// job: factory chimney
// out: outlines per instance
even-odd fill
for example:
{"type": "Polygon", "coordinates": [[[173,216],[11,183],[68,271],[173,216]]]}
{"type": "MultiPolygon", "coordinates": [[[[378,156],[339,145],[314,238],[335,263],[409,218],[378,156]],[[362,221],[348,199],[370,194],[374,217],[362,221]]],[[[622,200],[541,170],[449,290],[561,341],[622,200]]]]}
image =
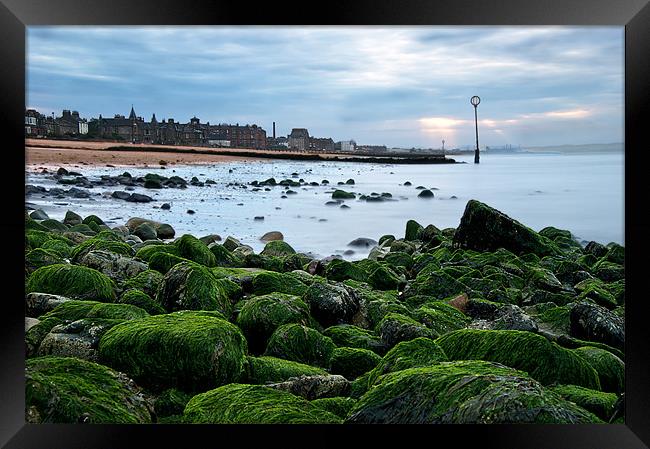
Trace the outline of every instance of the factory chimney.
{"type": "Polygon", "coordinates": [[[273,139],[277,138],[276,137],[275,121],[274,123],[273,121],[273,139]]]}

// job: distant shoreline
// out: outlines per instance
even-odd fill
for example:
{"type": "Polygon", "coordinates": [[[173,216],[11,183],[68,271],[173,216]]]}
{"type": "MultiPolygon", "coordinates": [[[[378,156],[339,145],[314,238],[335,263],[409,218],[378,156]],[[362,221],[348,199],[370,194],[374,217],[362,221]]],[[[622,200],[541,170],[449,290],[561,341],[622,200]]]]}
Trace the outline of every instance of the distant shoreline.
{"type": "Polygon", "coordinates": [[[220,148],[216,149],[199,147],[143,145],[144,144],[127,145],[111,142],[71,141],[26,139],[26,163],[44,165],[60,162],[65,163],[82,163],[92,165],[126,165],[157,164],[163,156],[176,155],[178,164],[200,164],[226,162],[234,160],[253,160],[268,159],[376,163],[419,164],[451,164],[458,163],[453,159],[440,156],[417,156],[413,155],[397,156],[390,155],[382,156],[350,156],[352,155],[302,153],[286,151],[264,150],[237,148],[220,148]]]}

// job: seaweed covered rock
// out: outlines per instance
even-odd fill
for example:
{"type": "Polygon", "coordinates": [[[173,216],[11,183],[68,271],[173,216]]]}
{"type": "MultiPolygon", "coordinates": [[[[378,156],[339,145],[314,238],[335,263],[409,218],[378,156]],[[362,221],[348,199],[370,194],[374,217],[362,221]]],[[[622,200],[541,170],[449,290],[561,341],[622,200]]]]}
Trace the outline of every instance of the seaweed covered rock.
{"type": "Polygon", "coordinates": [[[625,391],[625,364],[620,358],[608,351],[600,348],[584,346],[573,350],[576,354],[582,357],[595,369],[598,374],[602,391],[609,392],[621,393],[625,391]]]}
{"type": "Polygon", "coordinates": [[[185,391],[199,391],[225,384],[239,381],[244,373],[247,349],[246,340],[236,326],[224,320],[203,312],[177,312],[169,314],[152,316],[137,320],[127,321],[112,328],[100,339],[99,350],[101,359],[108,365],[130,375],[138,382],[153,389],[179,388],[185,391]]]}
{"type": "Polygon", "coordinates": [[[341,259],[334,259],[329,262],[325,268],[325,272],[324,274],[327,279],[334,281],[343,281],[348,279],[352,279],[358,281],[365,281],[368,277],[367,273],[356,265],[348,261],[341,259]]]}
{"type": "Polygon", "coordinates": [[[240,266],[244,262],[234,255],[224,246],[217,243],[213,243],[208,246],[215,258],[215,265],[219,267],[236,267],[240,266]]]}
{"type": "Polygon", "coordinates": [[[163,276],[160,272],[153,270],[145,270],[130,278],[124,281],[122,285],[123,290],[133,289],[137,289],[141,290],[148,295],[153,298],[156,296],[157,291],[163,280],[163,276]]]}
{"type": "Polygon", "coordinates": [[[146,264],[131,258],[107,251],[99,250],[94,250],[85,254],[78,260],[78,264],[94,269],[104,274],[110,278],[118,282],[135,276],[140,273],[148,269],[146,264]]]}
{"type": "Polygon", "coordinates": [[[594,415],[548,390],[522,372],[493,363],[481,361],[459,361],[455,362],[442,362],[432,366],[408,369],[388,374],[382,378],[381,382],[362,396],[350,413],[346,423],[387,423],[430,424],[455,423],[471,424],[484,423],[595,423],[602,422],[594,415]]]}
{"type": "Polygon", "coordinates": [[[370,271],[366,281],[374,288],[380,290],[392,290],[396,289],[405,282],[392,270],[388,266],[380,265],[370,271]]]}
{"type": "Polygon", "coordinates": [[[556,385],[549,389],[565,399],[574,403],[597,416],[604,421],[607,422],[613,414],[615,405],[618,398],[617,394],[597,391],[586,388],[573,385],[556,385]]]}
{"type": "Polygon", "coordinates": [[[173,254],[162,252],[158,252],[153,254],[152,254],[149,260],[149,268],[158,272],[162,274],[166,274],[175,266],[181,263],[186,262],[195,263],[190,260],[173,254]]]}
{"type": "Polygon", "coordinates": [[[187,405],[184,412],[184,421],[190,423],[219,424],[326,424],[340,423],[341,419],[337,416],[313,405],[308,401],[290,393],[258,385],[229,384],[194,396],[187,405]]]}
{"type": "Polygon", "coordinates": [[[61,303],[72,300],[63,296],[43,293],[34,292],[26,295],[25,302],[25,317],[38,317],[52,310],[61,303]]]}
{"type": "Polygon", "coordinates": [[[413,220],[408,220],[406,224],[405,236],[404,240],[409,241],[420,240],[420,236],[424,229],[417,221],[413,220]]]}
{"type": "Polygon", "coordinates": [[[258,353],[263,352],[266,347],[268,340],[276,329],[284,324],[295,323],[305,325],[309,325],[309,307],[299,297],[278,293],[272,293],[267,295],[251,298],[245,302],[237,318],[237,323],[247,339],[251,352],[258,353]]]}
{"type": "Polygon", "coordinates": [[[303,296],[304,301],[309,305],[311,314],[321,325],[325,327],[337,324],[349,322],[359,309],[359,301],[352,289],[342,284],[335,285],[324,283],[313,283],[307,290],[303,296]]]}
{"type": "Polygon", "coordinates": [[[114,285],[110,278],[96,270],[82,266],[63,264],[55,264],[39,268],[30,275],[26,284],[26,293],[37,292],[54,294],[72,298],[112,302],[115,298],[114,285]]]}
{"type": "Polygon", "coordinates": [[[385,354],[388,349],[381,339],[365,329],[349,324],[341,324],[329,327],[323,331],[323,335],[332,339],[336,346],[341,347],[346,347],[364,349],[372,351],[379,355],[385,354]]]}
{"type": "Polygon", "coordinates": [[[107,239],[96,236],[75,246],[71,253],[71,259],[73,263],[77,263],[84,256],[89,252],[98,250],[105,251],[129,257],[134,256],[134,250],[126,243],[120,240],[116,236],[116,239],[107,239]]]}
{"type": "Polygon", "coordinates": [[[432,302],[428,302],[424,305],[415,311],[415,317],[432,331],[434,338],[452,331],[463,328],[468,324],[470,320],[466,315],[450,305],[441,301],[436,301],[432,302]]]}
{"type": "Polygon", "coordinates": [[[296,253],[296,251],[287,243],[281,240],[275,240],[267,243],[264,248],[260,254],[267,256],[274,256],[279,257],[288,256],[296,253]]]}
{"type": "Polygon", "coordinates": [[[327,367],[335,346],[331,339],[323,335],[316,330],[297,324],[287,324],[277,328],[270,339],[266,350],[265,355],[276,357],[316,366],[323,367],[327,367]]]}
{"type": "Polygon", "coordinates": [[[163,282],[158,291],[156,300],[168,311],[185,310],[218,310],[228,317],[232,311],[232,305],[228,296],[222,285],[222,280],[218,279],[204,266],[191,262],[183,262],[172,267],[163,278],[163,282]]]}
{"type": "Polygon", "coordinates": [[[135,257],[146,262],[150,262],[153,256],[158,253],[163,253],[172,254],[180,257],[180,253],[178,249],[175,244],[169,244],[158,243],[154,244],[148,244],[139,248],[135,254],[135,257]]]}
{"type": "Polygon", "coordinates": [[[494,251],[500,248],[504,248],[516,254],[532,253],[539,256],[552,255],[558,253],[558,249],[552,241],[488,205],[475,200],[470,200],[467,204],[459,225],[456,230],[453,242],[461,247],[478,251],[494,251]]]}
{"type": "Polygon", "coordinates": [[[322,398],[311,401],[311,404],[335,415],[343,419],[345,419],[356,403],[356,399],[345,397],[334,397],[330,398],[322,398]]]}
{"type": "Polygon", "coordinates": [[[74,321],[86,318],[98,318],[122,320],[129,320],[141,318],[148,316],[147,312],[140,308],[132,305],[122,304],[105,303],[94,301],[71,300],[62,302],[49,312],[42,316],[46,318],[54,317],[66,321],[74,321]]]}
{"type": "Polygon", "coordinates": [[[595,341],[603,343],[624,351],[625,341],[625,330],[623,318],[601,306],[585,301],[581,301],[573,305],[570,312],[570,325],[571,335],[577,338],[595,341]]]}
{"type": "Polygon", "coordinates": [[[179,256],[193,261],[197,263],[208,267],[212,267],[216,266],[216,260],[214,255],[206,245],[198,239],[188,234],[185,234],[176,241],[175,245],[178,250],[179,256]]]}
{"type": "Polygon", "coordinates": [[[462,329],[445,335],[435,340],[451,360],[482,360],[495,362],[527,372],[533,378],[545,385],[554,383],[571,384],[594,389],[600,389],[600,384],[597,373],[585,360],[568,349],[563,348],[539,335],[524,331],[506,330],[484,330],[462,329]]]}
{"type": "Polygon", "coordinates": [[[346,396],[350,389],[350,382],[342,376],[338,375],[329,375],[318,375],[293,377],[281,383],[268,384],[267,386],[274,389],[288,392],[296,396],[302,397],[309,400],[328,397],[346,396]]]}
{"type": "Polygon", "coordinates": [[[375,353],[366,349],[343,347],[339,347],[334,349],[330,362],[330,372],[333,374],[338,374],[343,376],[347,379],[352,380],[365,373],[373,369],[381,361],[381,357],[375,353]]]}
{"type": "Polygon", "coordinates": [[[25,375],[26,379],[25,392],[26,412],[25,421],[32,423],[151,423],[151,417],[149,405],[137,386],[124,375],[99,364],[73,358],[51,357],[38,357],[26,361],[25,375]]]}
{"type": "Polygon", "coordinates": [[[388,313],[380,322],[377,327],[378,333],[382,341],[387,347],[391,348],[400,342],[412,340],[419,337],[425,337],[434,338],[435,334],[429,328],[407,316],[396,313],[388,313]]]}
{"type": "Polygon", "coordinates": [[[325,375],[328,373],[320,368],[292,361],[269,356],[255,357],[248,356],[247,359],[246,379],[248,383],[257,384],[265,384],[269,383],[282,382],[294,377],[304,376],[325,375]]]}
{"type": "Polygon", "coordinates": [[[308,287],[307,285],[295,277],[287,273],[279,273],[268,271],[263,271],[253,276],[252,281],[252,292],[256,295],[264,295],[275,292],[292,295],[301,296],[307,291],[308,287]]]}
{"type": "Polygon", "coordinates": [[[415,280],[409,282],[404,292],[405,297],[420,295],[423,296],[429,296],[435,299],[444,299],[452,296],[456,296],[463,293],[468,293],[470,290],[468,286],[442,270],[423,270],[417,276],[415,280]]]}
{"type": "Polygon", "coordinates": [[[28,252],[25,256],[25,267],[27,272],[30,273],[41,267],[58,264],[65,264],[66,260],[59,254],[53,251],[47,250],[43,248],[37,248],[28,252]]]}
{"type": "Polygon", "coordinates": [[[164,314],[165,310],[161,305],[151,298],[151,296],[139,289],[129,289],[124,291],[118,300],[118,303],[136,306],[146,311],[148,314],[153,315],[164,314]]]}

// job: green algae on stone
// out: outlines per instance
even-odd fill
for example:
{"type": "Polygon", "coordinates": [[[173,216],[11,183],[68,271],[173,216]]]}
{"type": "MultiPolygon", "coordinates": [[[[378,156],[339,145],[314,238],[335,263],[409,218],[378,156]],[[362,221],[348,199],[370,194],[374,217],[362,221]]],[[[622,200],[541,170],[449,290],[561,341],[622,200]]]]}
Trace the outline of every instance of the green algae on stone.
{"type": "Polygon", "coordinates": [[[347,347],[364,349],[372,351],[380,355],[385,354],[387,348],[380,338],[372,334],[372,332],[350,324],[339,324],[327,328],[323,331],[323,335],[330,337],[337,347],[347,347]]]}
{"type": "Polygon", "coordinates": [[[323,335],[316,330],[297,324],[286,324],[276,329],[269,341],[264,355],[276,357],[316,366],[323,367],[327,367],[335,346],[331,339],[323,335]]]}
{"type": "Polygon", "coordinates": [[[343,376],[347,379],[352,380],[365,373],[373,369],[381,361],[381,357],[375,353],[366,349],[343,347],[336,347],[333,352],[330,361],[330,372],[333,374],[338,374],[343,376]]]}
{"type": "Polygon", "coordinates": [[[345,419],[358,400],[351,398],[338,396],[340,397],[323,398],[312,400],[311,404],[335,415],[343,419],[345,419]]]}
{"type": "Polygon", "coordinates": [[[248,383],[257,384],[263,384],[281,382],[285,381],[293,377],[321,375],[327,375],[327,372],[320,368],[297,362],[269,356],[255,357],[249,356],[247,359],[247,372],[246,379],[248,383]]]}
{"type": "Polygon", "coordinates": [[[384,316],[377,326],[377,332],[387,347],[391,348],[400,342],[412,340],[419,337],[426,337],[435,338],[434,332],[424,325],[407,316],[391,312],[384,316]]]}
{"type": "Polygon", "coordinates": [[[422,295],[434,297],[436,299],[442,299],[464,293],[468,293],[470,290],[468,286],[441,270],[428,272],[427,270],[422,270],[417,276],[415,280],[410,282],[405,291],[406,296],[422,295]]]}
{"type": "Polygon", "coordinates": [[[68,321],[76,321],[85,318],[95,318],[110,319],[129,320],[141,318],[148,316],[148,313],[143,309],[134,305],[126,304],[118,304],[93,301],[70,300],[62,303],[41,317],[42,319],[53,318],[68,321]]]}
{"type": "Polygon", "coordinates": [[[264,295],[276,292],[277,293],[281,293],[298,296],[302,296],[307,291],[308,287],[306,284],[296,278],[296,277],[286,273],[278,273],[270,271],[265,271],[253,275],[252,284],[252,290],[255,295],[264,295]]]}
{"type": "Polygon", "coordinates": [[[152,254],[149,260],[149,268],[158,272],[164,275],[168,272],[175,266],[183,262],[188,262],[195,263],[190,260],[173,254],[162,252],[159,252],[152,254]]]}
{"type": "Polygon", "coordinates": [[[527,331],[505,330],[486,330],[462,329],[439,337],[436,341],[446,353],[450,360],[482,360],[496,362],[520,370],[528,372],[530,376],[545,385],[556,383],[571,384],[594,389],[600,389],[600,384],[597,372],[582,358],[570,350],[563,348],[541,336],[527,331]]]}
{"type": "Polygon", "coordinates": [[[100,357],[107,365],[131,375],[137,382],[154,389],[179,388],[185,391],[200,391],[240,380],[244,373],[247,349],[246,340],[237,327],[233,324],[204,312],[193,312],[186,311],[162,315],[157,315],[125,322],[110,329],[100,340],[99,349],[100,357]]]}
{"type": "Polygon", "coordinates": [[[344,191],[344,190],[337,189],[332,193],[331,198],[334,199],[355,199],[356,197],[354,193],[344,191]]]}
{"type": "Polygon", "coordinates": [[[234,255],[227,249],[222,245],[214,243],[208,247],[214,256],[215,260],[215,266],[220,267],[237,267],[243,264],[243,261],[234,255]]]}
{"type": "Polygon", "coordinates": [[[614,393],[606,393],[586,388],[573,385],[558,385],[550,387],[550,390],[560,395],[565,399],[574,403],[594,414],[604,421],[608,422],[614,411],[614,406],[619,396],[614,393]]]}
{"type": "Polygon", "coordinates": [[[41,343],[48,333],[56,326],[65,322],[62,319],[57,317],[46,317],[44,316],[40,318],[38,323],[30,328],[25,333],[25,356],[28,358],[36,356],[41,343]]]}
{"type": "Polygon", "coordinates": [[[415,311],[415,317],[422,323],[432,330],[435,338],[452,331],[463,328],[472,320],[457,309],[442,301],[436,301],[434,302],[429,302],[415,311]]]}
{"type": "Polygon", "coordinates": [[[185,234],[176,240],[175,244],[178,250],[179,256],[193,261],[197,263],[208,267],[212,267],[216,266],[216,260],[214,255],[206,245],[198,239],[189,234],[185,234]]]}
{"type": "Polygon", "coordinates": [[[150,244],[142,247],[135,252],[135,257],[144,261],[149,262],[154,255],[160,253],[164,253],[171,254],[176,256],[180,256],[179,251],[175,244],[163,244],[162,242],[158,244],[150,244]]]}
{"type": "Polygon", "coordinates": [[[341,422],[341,418],[320,408],[313,405],[307,400],[286,392],[259,385],[246,385],[233,383],[194,396],[187,405],[184,412],[184,422],[212,424],[333,424],[341,422]]]}
{"type": "Polygon", "coordinates": [[[106,251],[130,257],[134,256],[134,250],[127,243],[120,241],[108,240],[95,237],[83,242],[74,247],[71,253],[71,260],[75,262],[79,261],[85,255],[91,251],[99,250],[106,251]]]}
{"type": "Polygon", "coordinates": [[[71,256],[72,249],[73,247],[68,243],[63,240],[57,239],[51,239],[45,242],[44,242],[41,248],[48,251],[56,253],[62,257],[67,258],[71,256]]]}
{"type": "Polygon", "coordinates": [[[574,353],[582,357],[595,369],[598,374],[602,391],[620,393],[624,392],[625,388],[625,364],[619,357],[606,350],[594,347],[581,347],[574,350],[574,353]]]}
{"type": "Polygon", "coordinates": [[[435,365],[398,371],[383,376],[379,383],[362,396],[350,413],[346,423],[399,423],[422,424],[461,423],[467,424],[482,423],[595,423],[601,422],[596,416],[550,391],[524,373],[495,363],[480,361],[457,361],[453,362],[441,362],[435,365]]]}
{"type": "Polygon", "coordinates": [[[232,311],[232,305],[220,279],[216,278],[207,267],[193,262],[182,262],[172,267],[165,275],[157,294],[156,300],[168,311],[185,310],[218,310],[228,317],[232,311]]]}
{"type": "Polygon", "coordinates": [[[25,255],[25,267],[28,272],[32,272],[39,268],[46,266],[58,264],[65,264],[66,262],[62,256],[53,251],[47,250],[41,247],[42,248],[37,248],[30,251],[25,255]]]}
{"type": "Polygon", "coordinates": [[[296,251],[287,243],[281,240],[267,242],[264,248],[260,254],[266,256],[272,256],[279,257],[288,256],[296,253],[296,251]]]}
{"type": "Polygon", "coordinates": [[[151,296],[139,289],[129,289],[124,291],[118,300],[118,303],[123,304],[128,304],[136,306],[148,312],[148,314],[153,315],[164,314],[165,310],[161,305],[151,298],[151,296]]]}
{"type": "Polygon", "coordinates": [[[126,376],[100,364],[74,358],[54,357],[29,358],[26,362],[25,374],[26,378],[25,393],[27,423],[151,423],[151,416],[148,405],[137,387],[130,382],[126,376]]]}
{"type": "Polygon", "coordinates": [[[381,265],[368,273],[367,282],[374,288],[380,290],[396,290],[402,282],[398,275],[397,276],[393,270],[385,266],[381,265]]]}
{"type": "Polygon", "coordinates": [[[325,277],[330,280],[337,281],[343,281],[348,279],[352,279],[358,281],[363,281],[367,280],[368,276],[367,272],[350,262],[342,259],[334,259],[328,263],[325,269],[325,277]]]}
{"type": "Polygon", "coordinates": [[[153,298],[156,296],[157,291],[163,280],[163,276],[159,271],[149,269],[139,273],[135,276],[124,281],[122,285],[123,289],[126,290],[133,288],[141,290],[153,298]]]}
{"type": "Polygon", "coordinates": [[[404,240],[409,241],[420,240],[420,236],[424,229],[417,221],[413,220],[408,220],[406,224],[405,236],[404,240]]]}
{"type": "Polygon", "coordinates": [[[309,306],[298,297],[279,293],[272,293],[246,300],[237,318],[237,323],[246,337],[251,351],[256,353],[263,352],[266,347],[268,340],[276,329],[285,324],[294,323],[309,325],[309,306]]]}
{"type": "Polygon", "coordinates": [[[72,298],[112,302],[115,298],[114,284],[111,279],[96,270],[82,266],[63,264],[55,264],[39,268],[30,275],[26,284],[26,293],[37,292],[55,294],[72,298]]]}

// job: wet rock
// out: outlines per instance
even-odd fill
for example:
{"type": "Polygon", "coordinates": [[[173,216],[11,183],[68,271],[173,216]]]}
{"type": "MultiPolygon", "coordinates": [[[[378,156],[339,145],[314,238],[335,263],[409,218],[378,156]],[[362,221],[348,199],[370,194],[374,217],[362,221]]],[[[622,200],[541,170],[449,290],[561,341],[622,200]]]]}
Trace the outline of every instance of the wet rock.
{"type": "Polygon", "coordinates": [[[95,318],[85,318],[71,323],[54,326],[41,342],[38,351],[38,356],[49,356],[72,357],[97,362],[99,361],[97,349],[101,336],[111,328],[123,320],[95,318]]]}
{"type": "MultiPolygon", "coordinates": [[[[222,240],[221,236],[220,236],[216,234],[210,234],[208,235],[200,238],[199,240],[203,242],[204,244],[209,245],[212,243],[221,241],[222,240]]],[[[226,248],[231,251],[230,248],[226,248]]]]}
{"type": "Polygon", "coordinates": [[[585,301],[577,302],[571,309],[570,314],[570,329],[571,335],[577,338],[600,342],[624,351],[625,341],[625,324],[623,318],[601,306],[585,301]]]}
{"type": "Polygon", "coordinates": [[[49,219],[49,216],[41,209],[37,209],[30,213],[30,217],[34,220],[45,220],[49,219]]]}
{"type": "Polygon", "coordinates": [[[352,289],[348,288],[344,284],[334,285],[323,283],[313,283],[305,293],[303,299],[310,307],[311,314],[322,326],[327,327],[338,324],[345,323],[349,323],[353,316],[359,309],[359,300],[352,289]]]}
{"type": "Polygon", "coordinates": [[[69,210],[68,210],[65,215],[63,222],[65,224],[71,226],[78,225],[82,223],[82,217],[74,212],[69,210]]]}
{"type": "Polygon", "coordinates": [[[171,205],[168,203],[164,203],[161,205],[161,209],[165,210],[169,210],[171,209],[171,205]]]}
{"type": "Polygon", "coordinates": [[[431,190],[425,189],[418,194],[419,199],[420,198],[434,198],[434,194],[431,190]]]}
{"type": "Polygon", "coordinates": [[[35,318],[25,317],[25,333],[26,333],[32,328],[40,323],[40,320],[39,320],[35,318]]]}
{"type": "Polygon", "coordinates": [[[26,294],[25,305],[25,315],[31,317],[38,317],[52,310],[59,305],[70,300],[71,299],[64,296],[37,292],[26,294]]]}
{"type": "Polygon", "coordinates": [[[265,233],[259,240],[267,242],[272,241],[283,240],[284,238],[283,234],[281,232],[277,231],[272,231],[265,233]]]}
{"type": "Polygon", "coordinates": [[[125,280],[135,276],[140,273],[148,269],[147,264],[125,256],[107,251],[98,250],[94,250],[87,253],[80,258],[78,262],[79,264],[96,270],[115,280],[125,280]]]}
{"type": "Polygon", "coordinates": [[[153,240],[157,238],[157,234],[155,229],[150,224],[146,223],[142,223],[132,232],[138,237],[143,240],[153,240]]]}
{"type": "Polygon", "coordinates": [[[111,197],[122,200],[126,200],[132,195],[127,192],[123,191],[114,191],[111,195],[111,197]]]}
{"type": "Polygon", "coordinates": [[[288,392],[294,395],[310,400],[325,398],[347,396],[350,390],[350,382],[341,375],[318,375],[310,376],[302,375],[302,376],[291,378],[284,382],[269,384],[266,385],[267,387],[288,392]]]}
{"type": "Polygon", "coordinates": [[[459,225],[454,236],[454,244],[465,248],[480,251],[495,251],[501,247],[517,254],[533,253],[539,256],[558,254],[558,249],[551,241],[515,220],[500,212],[476,200],[470,200],[467,204],[459,225]]]}
{"type": "Polygon", "coordinates": [[[377,245],[377,241],[374,240],[370,238],[365,238],[361,237],[363,238],[358,238],[348,243],[348,246],[354,247],[365,248],[369,248],[374,246],[377,245]]]}
{"type": "Polygon", "coordinates": [[[148,203],[154,200],[150,197],[146,195],[136,193],[132,193],[127,199],[126,197],[126,201],[130,202],[143,203],[148,203]]]}

